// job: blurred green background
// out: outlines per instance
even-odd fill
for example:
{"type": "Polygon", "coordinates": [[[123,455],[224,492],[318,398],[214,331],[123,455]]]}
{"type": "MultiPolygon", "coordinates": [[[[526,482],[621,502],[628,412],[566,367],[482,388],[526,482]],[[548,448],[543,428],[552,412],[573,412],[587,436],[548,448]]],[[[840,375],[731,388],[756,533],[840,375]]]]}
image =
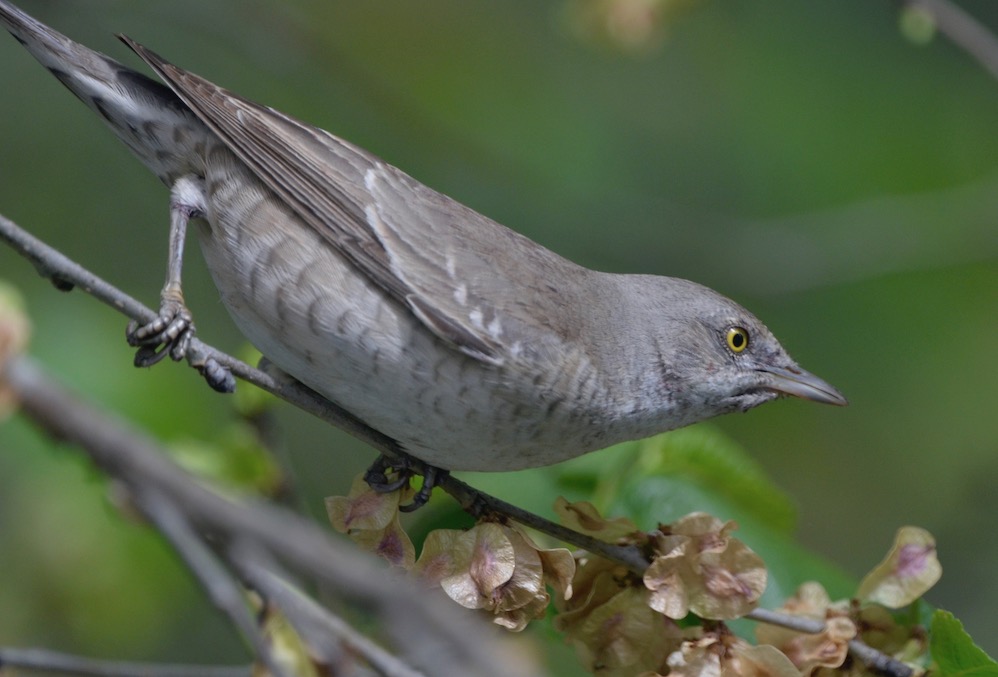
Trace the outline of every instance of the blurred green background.
{"type": "MultiPolygon", "coordinates": [[[[656,21],[642,14],[616,31],[600,30],[600,15],[638,1],[369,0],[362,3],[319,0],[21,0],[22,7],[77,40],[136,66],[113,32],[127,33],[185,68],[358,143],[432,186],[587,266],[692,278],[734,298],[763,318],[801,364],[838,386],[852,401],[845,410],[789,400],[715,423],[747,449],[799,504],[799,540],[859,577],[880,560],[899,525],[918,524],[936,534],[945,575],[928,600],[953,611],[982,645],[996,654],[998,490],[998,82],[941,35],[922,47],[903,37],[895,2],[862,0],[676,2],[656,21]]],[[[0,644],[40,645],[112,656],[219,660],[219,648],[238,661],[242,652],[163,547],[140,526],[124,524],[106,502],[101,476],[15,418],[0,426],[0,644]]],[[[100,124],[13,40],[0,37],[0,212],[153,306],[165,271],[167,193],[100,124]]],[[[36,326],[32,352],[82,393],[172,441],[216,437],[232,416],[228,402],[208,390],[192,370],[172,365],[136,372],[123,339],[124,320],[83,295],[58,293],[23,260],[0,247],[0,277],[23,288],[36,326]]],[[[345,492],[352,476],[372,460],[371,451],[294,411],[282,410],[282,433],[309,509],[322,519],[321,496],[345,492]]],[[[190,254],[185,281],[201,338],[231,351],[242,346],[196,253],[190,254]]],[[[496,479],[502,497],[516,503],[529,483],[523,473],[496,479]]],[[[960,4],[998,31],[998,4],[980,0],[960,4]]]]}

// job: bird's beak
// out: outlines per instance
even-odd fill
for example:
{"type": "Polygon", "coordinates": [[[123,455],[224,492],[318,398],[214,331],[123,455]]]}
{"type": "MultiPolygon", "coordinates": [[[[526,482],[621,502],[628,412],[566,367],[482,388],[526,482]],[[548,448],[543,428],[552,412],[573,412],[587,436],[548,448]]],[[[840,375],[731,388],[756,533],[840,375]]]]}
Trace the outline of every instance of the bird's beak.
{"type": "Polygon", "coordinates": [[[822,379],[808,372],[798,368],[784,368],[772,366],[765,366],[757,370],[767,376],[767,382],[762,386],[769,390],[822,403],[840,406],[848,405],[847,399],[834,387],[822,379]]]}

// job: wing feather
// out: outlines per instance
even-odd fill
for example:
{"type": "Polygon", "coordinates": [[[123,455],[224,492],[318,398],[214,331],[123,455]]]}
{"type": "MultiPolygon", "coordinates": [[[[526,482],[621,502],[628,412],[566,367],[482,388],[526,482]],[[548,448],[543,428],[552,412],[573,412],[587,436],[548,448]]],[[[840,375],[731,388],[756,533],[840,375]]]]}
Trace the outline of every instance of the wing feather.
{"type": "Polygon", "coordinates": [[[557,320],[566,304],[550,287],[538,296],[532,281],[546,273],[583,270],[537,244],[420,183],[361,148],[285,114],[244,99],[170,63],[129,38],[120,36],[267,187],[386,295],[408,308],[428,330],[469,356],[494,365],[521,353],[523,335],[543,344],[546,336],[564,340],[566,323],[557,320]],[[496,253],[508,253],[501,268],[495,265],[496,253]],[[540,299],[540,303],[524,303],[524,298],[540,299]]]}

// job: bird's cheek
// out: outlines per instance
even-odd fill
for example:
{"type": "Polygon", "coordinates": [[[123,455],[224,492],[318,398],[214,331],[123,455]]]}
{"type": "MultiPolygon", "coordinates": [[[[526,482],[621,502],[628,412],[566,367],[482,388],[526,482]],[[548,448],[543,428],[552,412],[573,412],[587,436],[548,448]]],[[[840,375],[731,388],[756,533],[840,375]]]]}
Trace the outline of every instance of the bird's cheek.
{"type": "Polygon", "coordinates": [[[747,392],[734,398],[737,402],[735,408],[741,412],[745,412],[764,403],[777,398],[778,394],[774,392],[766,390],[759,390],[747,392]]]}

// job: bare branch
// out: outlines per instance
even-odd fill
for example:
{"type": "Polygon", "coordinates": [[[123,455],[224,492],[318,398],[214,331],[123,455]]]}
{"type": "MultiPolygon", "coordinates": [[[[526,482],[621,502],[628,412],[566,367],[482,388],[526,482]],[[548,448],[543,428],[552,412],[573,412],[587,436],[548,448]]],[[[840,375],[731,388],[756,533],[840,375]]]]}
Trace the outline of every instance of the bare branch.
{"type": "Polygon", "coordinates": [[[0,648],[0,669],[9,668],[92,677],[251,677],[252,666],[215,666],[177,665],[108,661],[97,660],[54,651],[29,648],[0,648]]]}
{"type": "Polygon", "coordinates": [[[55,436],[82,447],[97,465],[130,488],[138,485],[164,495],[194,525],[208,533],[221,547],[233,542],[248,542],[335,590],[340,595],[377,616],[388,629],[398,617],[418,619],[418,623],[406,624],[407,636],[395,638],[399,642],[443,645],[447,650],[439,663],[429,666],[433,675],[537,675],[532,667],[511,663],[510,654],[500,648],[484,624],[439,598],[423,594],[405,580],[393,575],[372,557],[354,550],[350,544],[335,540],[317,526],[287,510],[247,498],[237,502],[213,492],[171,462],[165,451],[142,433],[84,403],[45,376],[31,360],[23,357],[10,360],[0,373],[20,402],[20,411],[55,436]]]}
{"type": "Polygon", "coordinates": [[[210,600],[239,630],[250,644],[256,656],[274,677],[291,677],[280,663],[275,658],[272,650],[247,606],[243,590],[222,566],[207,546],[199,539],[182,513],[170,500],[140,482],[131,481],[131,492],[136,503],[143,512],[171,544],[204,589],[210,600]]]}
{"type": "Polygon", "coordinates": [[[255,555],[242,549],[233,559],[248,582],[264,596],[268,602],[277,605],[310,647],[321,647],[335,637],[348,650],[360,655],[383,677],[425,677],[424,673],[416,671],[383,648],[357,631],[343,620],[302,593],[272,571],[270,567],[259,564],[255,555]]]}
{"type": "Polygon", "coordinates": [[[949,40],[966,52],[995,77],[998,78],[998,40],[992,32],[975,18],[949,0],[902,0],[905,6],[926,12],[932,17],[938,30],[944,34],[949,40]]]}

